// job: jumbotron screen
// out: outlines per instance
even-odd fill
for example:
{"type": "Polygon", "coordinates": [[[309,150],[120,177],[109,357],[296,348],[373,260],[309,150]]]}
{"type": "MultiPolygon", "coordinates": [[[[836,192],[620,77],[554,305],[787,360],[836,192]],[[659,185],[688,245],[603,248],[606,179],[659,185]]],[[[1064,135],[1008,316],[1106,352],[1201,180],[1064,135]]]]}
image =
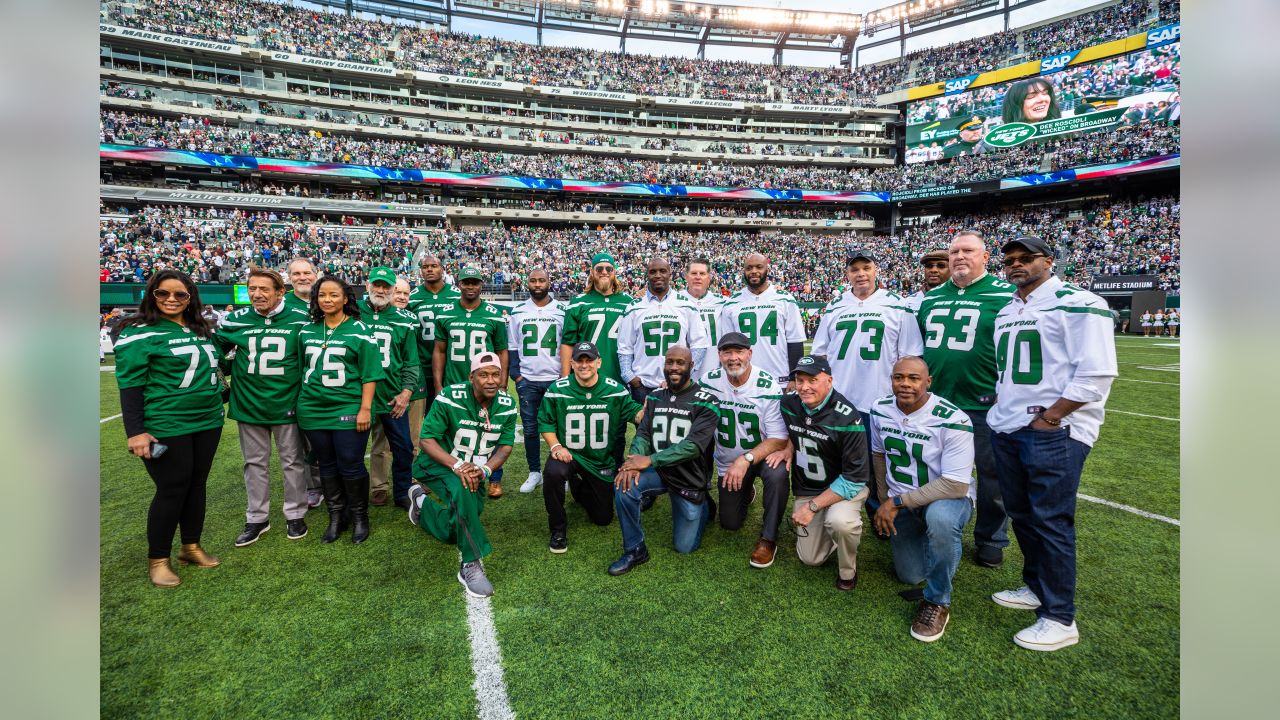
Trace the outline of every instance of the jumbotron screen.
{"type": "Polygon", "coordinates": [[[1112,132],[1148,124],[1173,125],[1180,121],[1180,43],[1176,42],[1095,62],[1067,67],[1060,71],[912,103],[908,107],[906,133],[906,163],[917,163],[947,159],[962,155],[986,153],[1068,135],[1087,132],[1112,132]]]}

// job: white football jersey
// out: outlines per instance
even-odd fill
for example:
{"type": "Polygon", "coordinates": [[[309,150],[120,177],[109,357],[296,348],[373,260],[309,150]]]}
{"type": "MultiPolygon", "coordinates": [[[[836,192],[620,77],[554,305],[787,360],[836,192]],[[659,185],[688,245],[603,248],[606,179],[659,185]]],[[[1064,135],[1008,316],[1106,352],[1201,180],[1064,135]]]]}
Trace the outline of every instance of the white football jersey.
{"type": "Polygon", "coordinates": [[[684,294],[697,310],[702,321],[709,343],[709,348],[702,366],[702,375],[720,367],[718,356],[717,344],[722,334],[719,330],[719,314],[727,299],[714,288],[709,288],[702,298],[696,298],[686,292],[684,294]]]}
{"type": "Polygon", "coordinates": [[[1050,277],[1024,301],[1017,293],[995,318],[995,337],[998,375],[996,388],[997,400],[988,413],[988,423],[993,431],[1009,433],[1027,426],[1036,414],[1063,397],[1086,403],[1061,421],[1064,426],[1070,426],[1071,438],[1092,446],[1097,439],[1104,417],[1104,406],[1113,380],[1118,374],[1112,314],[1105,301],[1093,293],[1050,277]]]}
{"type": "Polygon", "coordinates": [[[811,354],[826,356],[832,368],[833,383],[836,389],[858,409],[865,413],[873,402],[892,391],[890,380],[894,363],[902,356],[923,354],[923,344],[915,315],[900,296],[884,289],[878,289],[863,301],[849,294],[827,307],[816,332],[811,354]]]}
{"type": "Polygon", "coordinates": [[[699,313],[687,297],[671,289],[661,301],[646,290],[645,295],[631,303],[618,324],[618,354],[632,356],[632,369],[646,387],[657,388],[665,382],[664,370],[665,354],[671,346],[684,346],[693,350],[709,348],[709,343],[699,313]]]}
{"type": "Polygon", "coordinates": [[[749,378],[739,387],[734,387],[725,368],[719,368],[707,373],[699,384],[719,398],[720,420],[717,432],[717,443],[714,456],[718,474],[724,475],[734,460],[766,439],[787,439],[788,433],[781,411],[782,387],[771,374],[753,366],[748,370],[749,378]]]}
{"type": "Polygon", "coordinates": [[[924,405],[909,415],[902,413],[893,394],[871,403],[868,420],[872,452],[885,454],[887,487],[891,498],[911,492],[933,480],[944,478],[969,484],[968,496],[972,502],[976,496],[972,475],[974,466],[975,446],[973,425],[967,414],[937,394],[930,394],[924,405]]]}
{"type": "Polygon", "coordinates": [[[805,328],[798,304],[792,295],[771,285],[758,295],[744,288],[728,299],[720,310],[719,321],[721,337],[730,332],[741,332],[751,341],[753,353],[752,364],[777,378],[790,376],[787,347],[789,343],[803,343],[806,338],[805,328]]]}
{"type": "Polygon", "coordinates": [[[510,352],[519,354],[521,377],[538,382],[555,380],[560,377],[561,364],[559,355],[565,314],[565,304],[553,298],[540,308],[530,297],[514,308],[507,319],[508,333],[508,347],[510,352]]]}

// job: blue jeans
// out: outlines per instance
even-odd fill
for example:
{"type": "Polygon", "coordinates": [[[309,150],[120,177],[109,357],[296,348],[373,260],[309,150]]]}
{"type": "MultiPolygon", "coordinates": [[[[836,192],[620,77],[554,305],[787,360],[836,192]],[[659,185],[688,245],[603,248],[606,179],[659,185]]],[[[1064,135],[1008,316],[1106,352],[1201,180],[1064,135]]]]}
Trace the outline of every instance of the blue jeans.
{"type": "Polygon", "coordinates": [[[360,432],[353,429],[343,429],[339,430],[325,429],[304,431],[315,455],[321,477],[341,477],[347,479],[356,479],[368,476],[364,460],[369,431],[360,432]]]}
{"type": "Polygon", "coordinates": [[[992,433],[987,422],[987,410],[966,410],[974,427],[976,481],[976,518],[973,532],[976,545],[1003,548],[1009,545],[1008,535],[1009,519],[1003,500],[996,461],[992,445],[992,433]]]}
{"type": "Polygon", "coordinates": [[[962,538],[964,527],[973,513],[973,505],[966,497],[937,500],[922,508],[900,510],[895,517],[895,533],[891,539],[893,559],[896,573],[902,582],[913,584],[925,580],[924,599],[932,603],[949,607],[953,580],[962,552],[962,538]]]}
{"type": "Polygon", "coordinates": [[[537,429],[537,417],[541,402],[552,381],[538,381],[522,379],[516,383],[524,440],[524,449],[529,472],[540,472],[542,468],[540,454],[540,435],[537,429]]]}
{"type": "MultiPolygon", "coordinates": [[[[669,493],[655,470],[651,468],[641,473],[636,483],[626,492],[615,492],[614,502],[622,532],[624,551],[635,550],[646,541],[641,522],[641,500],[644,495],[658,495],[669,493]]],[[[675,494],[671,494],[673,537],[676,552],[691,553],[699,547],[703,531],[710,514],[710,496],[700,504],[694,504],[675,494]]]]}
{"type": "Polygon", "coordinates": [[[1041,601],[1036,616],[1067,624],[1073,623],[1075,611],[1074,600],[1076,580],[1076,536],[1074,522],[1077,493],[1084,462],[1091,448],[1084,443],[1071,438],[1069,428],[1046,431],[1024,428],[1011,433],[992,433],[992,441],[1005,506],[1024,557],[1023,581],[1041,601]]]}
{"type": "Polygon", "coordinates": [[[411,474],[414,447],[410,436],[409,419],[407,411],[397,419],[389,413],[379,414],[376,418],[391,450],[392,463],[393,499],[398,500],[406,498],[412,481],[411,474]]]}

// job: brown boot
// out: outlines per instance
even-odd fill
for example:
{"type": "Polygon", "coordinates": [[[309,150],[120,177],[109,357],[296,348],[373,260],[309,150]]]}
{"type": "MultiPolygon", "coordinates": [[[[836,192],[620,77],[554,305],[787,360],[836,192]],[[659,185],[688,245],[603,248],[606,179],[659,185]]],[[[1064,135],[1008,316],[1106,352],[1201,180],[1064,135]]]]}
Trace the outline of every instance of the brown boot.
{"type": "Polygon", "coordinates": [[[197,542],[192,544],[182,544],[178,557],[179,563],[184,566],[190,564],[205,568],[212,567],[217,567],[220,563],[220,559],[205,552],[197,542]]]}
{"type": "Polygon", "coordinates": [[[910,631],[911,636],[923,642],[933,642],[941,637],[949,620],[949,608],[924,600],[919,607],[910,631]]]}
{"type": "Polygon", "coordinates": [[[371,504],[377,506],[385,506],[387,502],[388,496],[387,490],[384,488],[377,488],[372,491],[370,499],[371,504]]]}
{"type": "Polygon", "coordinates": [[[181,579],[172,569],[169,558],[163,558],[159,559],[149,559],[149,574],[151,582],[158,587],[176,587],[181,583],[181,579]]]}
{"type": "Polygon", "coordinates": [[[501,484],[489,483],[487,491],[487,498],[496,500],[500,498],[504,495],[501,484]]]}
{"type": "Polygon", "coordinates": [[[762,569],[771,566],[774,560],[776,551],[776,543],[761,537],[758,540],[750,557],[749,563],[751,567],[762,569]]]}

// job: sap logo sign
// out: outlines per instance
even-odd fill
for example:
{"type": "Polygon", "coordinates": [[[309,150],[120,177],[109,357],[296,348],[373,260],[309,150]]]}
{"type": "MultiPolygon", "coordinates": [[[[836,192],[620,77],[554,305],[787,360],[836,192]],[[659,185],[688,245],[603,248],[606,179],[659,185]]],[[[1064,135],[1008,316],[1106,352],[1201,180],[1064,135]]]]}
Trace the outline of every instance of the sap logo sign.
{"type": "Polygon", "coordinates": [[[1147,33],[1146,42],[1147,47],[1152,47],[1180,40],[1180,24],[1177,24],[1153,30],[1147,33]]]}
{"type": "Polygon", "coordinates": [[[1054,56],[1042,59],[1040,69],[1042,74],[1052,73],[1063,69],[1068,66],[1071,61],[1074,57],[1074,53],[1068,53],[1054,56]]]}
{"type": "Polygon", "coordinates": [[[977,75],[975,74],[946,81],[944,85],[944,91],[946,95],[950,95],[963,92],[967,89],[972,82],[976,79],[977,75]]]}

